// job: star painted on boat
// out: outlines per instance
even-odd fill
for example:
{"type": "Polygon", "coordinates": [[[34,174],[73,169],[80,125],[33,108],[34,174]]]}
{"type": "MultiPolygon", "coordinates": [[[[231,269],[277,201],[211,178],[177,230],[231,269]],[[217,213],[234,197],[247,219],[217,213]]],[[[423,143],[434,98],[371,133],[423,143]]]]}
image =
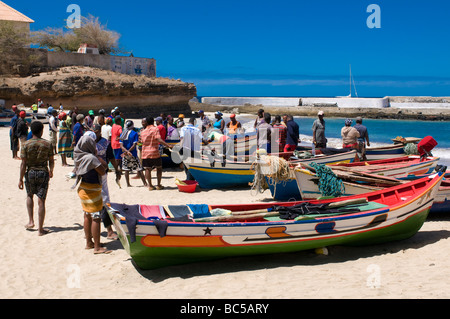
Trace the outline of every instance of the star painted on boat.
{"type": "Polygon", "coordinates": [[[211,235],[212,228],[211,230],[208,226],[207,229],[203,229],[204,233],[205,232],[204,236],[209,235],[211,235]]]}

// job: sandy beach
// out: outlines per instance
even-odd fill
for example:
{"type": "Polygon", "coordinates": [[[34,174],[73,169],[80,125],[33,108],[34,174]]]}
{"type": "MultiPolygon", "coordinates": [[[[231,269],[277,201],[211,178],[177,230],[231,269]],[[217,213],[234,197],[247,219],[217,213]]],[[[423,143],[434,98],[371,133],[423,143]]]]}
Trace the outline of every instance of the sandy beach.
{"type": "MultiPolygon", "coordinates": [[[[27,222],[26,193],[18,189],[19,170],[20,162],[12,159],[9,142],[9,128],[0,128],[0,160],[3,164],[1,191],[4,208],[1,220],[0,249],[1,266],[0,297],[4,299],[18,298],[23,299],[132,299],[137,298],[160,299],[242,299],[379,298],[450,298],[450,214],[430,216],[420,231],[413,237],[404,241],[367,247],[329,247],[329,255],[319,255],[311,251],[288,254],[231,259],[145,271],[136,268],[119,241],[106,240],[106,231],[102,227],[102,240],[113,253],[106,255],[96,255],[84,249],[83,215],[76,191],[70,189],[74,181],[66,178],[72,167],[63,167],[58,155],[53,178],[50,183],[47,201],[47,212],[45,225],[52,233],[39,238],[36,231],[26,231],[24,226],[27,222]]],[[[138,179],[131,179],[133,187],[120,189],[114,182],[112,173],[108,179],[112,202],[132,204],[168,204],[207,203],[211,204],[244,203],[272,200],[269,190],[262,194],[252,195],[249,189],[229,190],[202,190],[193,194],[180,193],[175,184],[175,178],[183,179],[185,175],[181,169],[166,169],[163,174],[164,190],[149,192],[138,179]]],[[[48,138],[48,128],[46,124],[43,138],[48,138]]]]}

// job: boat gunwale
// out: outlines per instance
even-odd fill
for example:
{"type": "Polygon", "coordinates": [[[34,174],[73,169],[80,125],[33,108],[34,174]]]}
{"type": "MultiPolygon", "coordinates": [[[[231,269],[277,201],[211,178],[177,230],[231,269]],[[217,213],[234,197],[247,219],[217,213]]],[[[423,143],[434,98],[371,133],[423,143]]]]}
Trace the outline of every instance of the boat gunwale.
{"type": "MultiPolygon", "coordinates": [[[[395,192],[399,189],[405,189],[421,183],[426,182],[426,185],[416,190],[414,195],[409,197],[404,200],[400,200],[395,204],[380,208],[368,211],[332,216],[317,217],[312,219],[304,220],[267,221],[247,222],[183,222],[166,220],[170,226],[197,227],[206,227],[210,226],[219,227],[253,227],[260,226],[302,224],[330,221],[336,221],[354,218],[361,218],[373,215],[383,214],[395,211],[409,205],[418,200],[428,192],[435,187],[436,184],[441,182],[444,177],[442,173],[437,173],[432,177],[426,177],[407,184],[395,186],[388,189],[384,189],[370,193],[350,196],[345,197],[346,200],[361,198],[367,198],[388,192],[395,192]]],[[[154,221],[150,220],[138,220],[137,225],[144,225],[148,226],[155,225],[154,221]]],[[[317,200],[306,201],[278,203],[278,205],[307,202],[320,202],[317,200]]],[[[126,224],[126,218],[119,214],[121,224],[126,224]]],[[[340,198],[335,198],[325,201],[330,203],[340,201],[340,198]]],[[[428,201],[420,207],[422,207],[428,204],[428,201]]]]}

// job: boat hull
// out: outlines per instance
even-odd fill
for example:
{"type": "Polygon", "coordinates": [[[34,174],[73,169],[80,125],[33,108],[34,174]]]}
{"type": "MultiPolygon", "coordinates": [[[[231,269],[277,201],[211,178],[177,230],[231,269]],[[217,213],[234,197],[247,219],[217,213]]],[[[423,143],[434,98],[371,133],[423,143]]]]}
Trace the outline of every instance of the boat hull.
{"type": "Polygon", "coordinates": [[[397,145],[392,145],[384,147],[372,148],[366,148],[366,157],[368,161],[387,159],[405,156],[404,148],[404,144],[395,144],[397,145]]]}
{"type": "MultiPolygon", "coordinates": [[[[233,257],[293,252],[335,245],[368,245],[407,239],[419,231],[427,217],[442,179],[440,175],[407,183],[407,187],[400,186],[364,195],[356,196],[352,199],[365,198],[376,207],[361,212],[328,216],[309,216],[294,220],[267,220],[252,222],[181,222],[169,221],[166,233],[162,236],[154,220],[138,220],[136,228],[135,241],[131,243],[131,238],[126,221],[118,212],[110,209],[109,213],[114,223],[123,244],[138,267],[144,269],[153,269],[168,266],[233,257]]],[[[270,208],[272,204],[260,203],[244,205],[223,205],[219,207],[234,211],[241,209],[250,210],[255,209],[270,208]]],[[[317,203],[338,202],[343,199],[332,199],[317,203]]],[[[280,205],[291,206],[297,203],[280,203],[280,205]]]]}
{"type": "MultiPolygon", "coordinates": [[[[319,178],[314,174],[307,170],[301,169],[295,169],[296,185],[298,191],[301,197],[305,200],[309,200],[318,198],[322,196],[318,186],[319,178]]],[[[435,200],[430,210],[430,213],[439,213],[450,212],[450,182],[443,182],[437,193],[435,200]]],[[[343,181],[345,189],[345,193],[341,196],[351,196],[364,194],[377,191],[383,189],[382,187],[361,184],[353,182],[349,182],[343,181]]],[[[288,187],[291,189],[286,189],[279,192],[293,192],[293,185],[287,185],[284,187],[288,187]]]]}
{"type": "MultiPolygon", "coordinates": [[[[246,186],[254,180],[254,172],[252,169],[252,162],[228,162],[224,165],[219,162],[213,162],[212,166],[209,161],[203,160],[198,163],[193,160],[194,164],[190,161],[185,161],[184,163],[194,178],[199,184],[200,187],[205,189],[226,188],[240,186],[246,186]]],[[[308,164],[314,162],[328,165],[340,163],[350,163],[354,161],[356,155],[356,151],[352,151],[350,152],[326,156],[320,156],[308,159],[294,160],[290,161],[293,164],[303,163],[308,164]]]]}

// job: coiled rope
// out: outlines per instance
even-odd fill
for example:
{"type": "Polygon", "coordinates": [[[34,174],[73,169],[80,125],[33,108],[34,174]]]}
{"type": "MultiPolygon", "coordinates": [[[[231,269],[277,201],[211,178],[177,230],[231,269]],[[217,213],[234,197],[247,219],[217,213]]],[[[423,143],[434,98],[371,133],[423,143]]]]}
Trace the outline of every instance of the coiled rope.
{"type": "Polygon", "coordinates": [[[276,187],[276,183],[285,182],[292,178],[291,175],[288,161],[280,157],[276,156],[263,155],[259,155],[257,160],[252,164],[251,169],[255,171],[255,175],[254,180],[252,186],[252,191],[256,191],[256,193],[263,193],[268,187],[268,181],[270,185],[276,187]]]}
{"type": "Polygon", "coordinates": [[[323,164],[318,164],[313,162],[309,165],[315,169],[317,177],[319,177],[319,182],[318,186],[322,196],[330,196],[337,197],[342,196],[345,192],[345,186],[342,180],[337,177],[331,169],[331,168],[323,164]]]}

